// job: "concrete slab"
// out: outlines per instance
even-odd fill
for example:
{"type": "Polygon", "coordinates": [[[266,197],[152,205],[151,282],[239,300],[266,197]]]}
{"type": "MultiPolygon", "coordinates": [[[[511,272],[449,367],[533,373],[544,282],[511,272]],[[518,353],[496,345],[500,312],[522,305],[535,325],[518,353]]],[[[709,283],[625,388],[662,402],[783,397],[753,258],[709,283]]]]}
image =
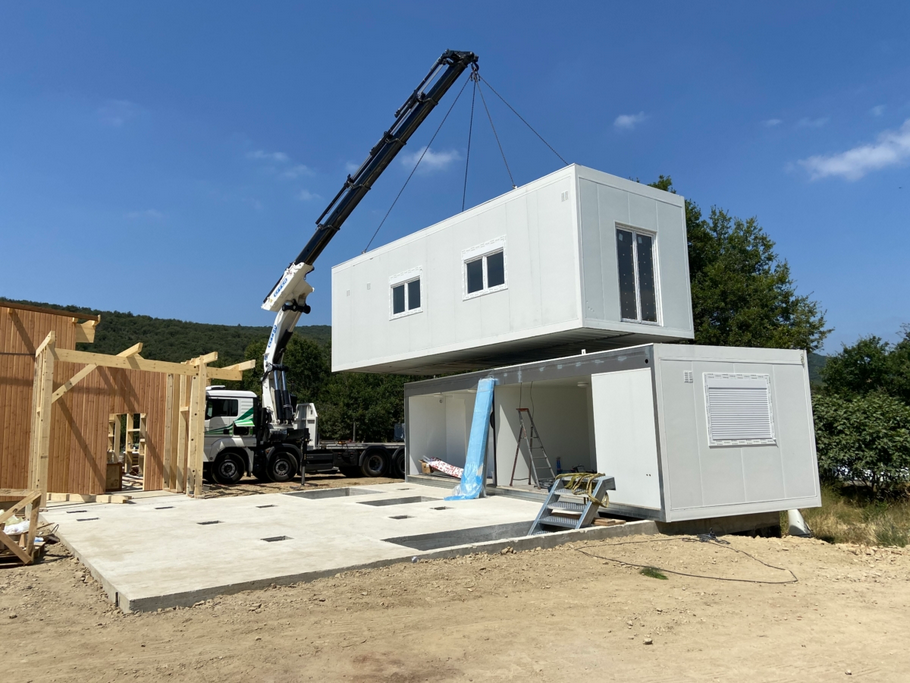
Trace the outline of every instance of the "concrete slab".
{"type": "MultiPolygon", "coordinates": [[[[125,504],[88,504],[51,508],[42,515],[45,521],[59,525],[58,536],[102,584],[110,599],[127,612],[190,605],[220,594],[316,579],[345,570],[385,565],[417,558],[463,554],[481,549],[494,552],[505,546],[549,546],[572,539],[574,531],[516,540],[503,538],[524,536],[538,510],[540,503],[502,496],[470,501],[443,501],[446,492],[434,487],[399,483],[338,490],[350,493],[314,497],[307,491],[200,500],[179,496],[144,498],[125,504]]],[[[653,523],[633,523],[617,528],[593,528],[584,532],[600,536],[621,533],[657,533],[653,523]]]]}

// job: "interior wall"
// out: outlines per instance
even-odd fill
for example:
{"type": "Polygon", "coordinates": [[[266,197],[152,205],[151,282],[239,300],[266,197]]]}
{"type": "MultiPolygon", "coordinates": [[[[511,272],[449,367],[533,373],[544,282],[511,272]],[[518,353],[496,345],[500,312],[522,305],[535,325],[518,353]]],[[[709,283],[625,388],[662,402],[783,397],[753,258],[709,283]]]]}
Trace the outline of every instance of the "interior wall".
{"type": "Polygon", "coordinates": [[[558,459],[564,472],[578,466],[591,470],[595,468],[594,445],[590,438],[592,427],[589,418],[591,412],[589,387],[556,385],[540,382],[517,385],[498,386],[495,391],[496,421],[497,475],[499,485],[508,485],[512,477],[512,469],[515,464],[515,482],[520,483],[528,479],[528,455],[523,447],[521,457],[515,462],[515,453],[520,426],[517,408],[524,407],[530,409],[542,443],[552,465],[556,469],[558,459]]]}
{"type": "Polygon", "coordinates": [[[424,396],[416,396],[408,398],[407,438],[408,474],[417,474],[421,472],[420,460],[425,457],[444,459],[446,452],[446,423],[445,398],[431,394],[424,396]]]}

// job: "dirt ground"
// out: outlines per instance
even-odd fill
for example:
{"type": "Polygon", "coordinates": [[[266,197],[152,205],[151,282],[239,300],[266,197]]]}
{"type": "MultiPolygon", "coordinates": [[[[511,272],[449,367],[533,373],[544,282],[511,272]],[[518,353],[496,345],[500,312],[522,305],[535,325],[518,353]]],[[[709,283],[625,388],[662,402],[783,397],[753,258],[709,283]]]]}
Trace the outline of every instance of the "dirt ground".
{"type": "MultiPolygon", "coordinates": [[[[300,490],[301,482],[299,478],[288,482],[264,482],[251,477],[244,477],[238,484],[231,486],[223,486],[216,484],[204,484],[204,493],[206,498],[226,497],[300,490]]],[[[305,485],[305,490],[314,490],[322,488],[338,488],[356,486],[364,486],[395,483],[400,483],[404,480],[386,477],[348,477],[339,473],[306,474],[305,485]]]]}
{"type": "Polygon", "coordinates": [[[727,545],[684,537],[639,536],[543,550],[401,564],[381,569],[346,573],[310,583],[225,596],[190,608],[124,616],[105,599],[98,585],[60,545],[52,545],[40,565],[0,570],[0,679],[7,681],[158,681],[500,681],[830,681],[834,680],[907,681],[910,676],[910,551],[831,546],[817,540],[726,537],[727,545]],[[603,558],[715,578],[699,578],[666,572],[667,581],[642,575],[639,569],[603,558]],[[771,582],[722,581],[718,578],[771,582]]]}

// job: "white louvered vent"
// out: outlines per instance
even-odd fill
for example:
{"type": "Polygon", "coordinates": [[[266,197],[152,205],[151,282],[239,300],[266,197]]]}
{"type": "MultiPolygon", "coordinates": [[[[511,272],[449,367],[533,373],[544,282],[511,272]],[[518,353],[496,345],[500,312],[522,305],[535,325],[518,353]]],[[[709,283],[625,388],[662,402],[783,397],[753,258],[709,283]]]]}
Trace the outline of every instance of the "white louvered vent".
{"type": "Polygon", "coordinates": [[[728,446],[776,443],[774,431],[770,390],[770,375],[764,374],[704,373],[708,430],[710,446],[728,446]]]}

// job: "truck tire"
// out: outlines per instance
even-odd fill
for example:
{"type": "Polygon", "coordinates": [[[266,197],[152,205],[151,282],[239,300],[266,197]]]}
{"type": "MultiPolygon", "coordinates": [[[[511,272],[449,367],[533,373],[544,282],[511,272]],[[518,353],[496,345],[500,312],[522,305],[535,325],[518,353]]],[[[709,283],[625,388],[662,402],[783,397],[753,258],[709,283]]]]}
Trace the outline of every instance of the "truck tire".
{"type": "Polygon", "coordinates": [[[391,459],[392,477],[404,479],[405,477],[405,450],[403,447],[399,447],[392,455],[391,459]]]}
{"type": "Polygon", "coordinates": [[[282,450],[278,450],[270,454],[266,470],[266,475],[270,481],[277,482],[283,482],[290,481],[297,473],[298,466],[297,461],[293,454],[282,450]]]}
{"type": "Polygon", "coordinates": [[[243,461],[238,454],[230,452],[223,452],[217,456],[213,464],[212,471],[212,477],[216,483],[223,485],[235,485],[240,481],[244,473],[243,461]]]}
{"type": "Polygon", "coordinates": [[[363,454],[360,467],[362,475],[366,477],[379,477],[384,476],[388,473],[389,467],[389,456],[387,451],[383,448],[370,448],[363,454]]]}

